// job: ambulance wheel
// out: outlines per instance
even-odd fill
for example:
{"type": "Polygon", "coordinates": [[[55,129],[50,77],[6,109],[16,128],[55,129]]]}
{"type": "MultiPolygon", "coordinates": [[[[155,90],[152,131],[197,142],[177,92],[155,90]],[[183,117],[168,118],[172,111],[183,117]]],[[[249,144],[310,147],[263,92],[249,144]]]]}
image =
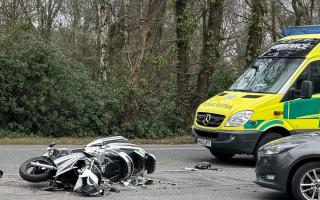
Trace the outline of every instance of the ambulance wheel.
{"type": "Polygon", "coordinates": [[[211,154],[217,158],[217,159],[224,160],[228,160],[232,158],[235,154],[223,153],[215,151],[210,149],[211,154]]]}
{"type": "Polygon", "coordinates": [[[259,148],[268,143],[274,140],[276,140],[282,138],[283,136],[277,133],[271,132],[269,132],[267,133],[260,138],[255,148],[254,153],[254,160],[257,161],[258,157],[258,152],[259,148]]]}

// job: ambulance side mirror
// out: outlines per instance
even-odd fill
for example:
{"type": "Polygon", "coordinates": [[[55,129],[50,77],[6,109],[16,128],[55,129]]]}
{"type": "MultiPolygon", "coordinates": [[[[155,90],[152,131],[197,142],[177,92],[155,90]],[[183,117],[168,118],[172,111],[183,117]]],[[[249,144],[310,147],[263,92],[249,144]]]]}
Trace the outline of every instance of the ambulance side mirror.
{"type": "Polygon", "coordinates": [[[301,89],[301,93],[300,97],[303,99],[310,99],[312,97],[313,91],[313,85],[311,81],[306,81],[306,80],[302,82],[301,89]]]}

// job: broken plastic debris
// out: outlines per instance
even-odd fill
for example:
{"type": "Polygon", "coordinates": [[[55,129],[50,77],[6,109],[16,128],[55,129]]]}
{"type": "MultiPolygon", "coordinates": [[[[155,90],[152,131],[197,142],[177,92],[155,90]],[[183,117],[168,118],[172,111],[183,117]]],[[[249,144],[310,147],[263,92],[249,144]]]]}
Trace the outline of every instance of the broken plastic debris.
{"type": "Polygon", "coordinates": [[[202,162],[196,165],[195,166],[196,169],[202,169],[200,170],[207,169],[211,169],[211,163],[207,162],[202,162]]]}
{"type": "Polygon", "coordinates": [[[119,189],[115,187],[112,187],[108,190],[111,192],[120,193],[120,190],[119,189]]]}
{"type": "Polygon", "coordinates": [[[198,171],[198,169],[185,167],[185,170],[192,171],[198,171]]]}
{"type": "Polygon", "coordinates": [[[0,170],[0,179],[3,175],[3,171],[0,170]]]}
{"type": "Polygon", "coordinates": [[[124,186],[129,186],[130,182],[131,181],[121,181],[121,184],[124,186]]]}
{"type": "Polygon", "coordinates": [[[144,185],[149,185],[153,184],[153,180],[151,179],[149,179],[145,181],[144,185]]]}
{"type": "Polygon", "coordinates": [[[42,188],[44,191],[60,191],[64,190],[64,188],[53,186],[50,186],[42,188]]]}

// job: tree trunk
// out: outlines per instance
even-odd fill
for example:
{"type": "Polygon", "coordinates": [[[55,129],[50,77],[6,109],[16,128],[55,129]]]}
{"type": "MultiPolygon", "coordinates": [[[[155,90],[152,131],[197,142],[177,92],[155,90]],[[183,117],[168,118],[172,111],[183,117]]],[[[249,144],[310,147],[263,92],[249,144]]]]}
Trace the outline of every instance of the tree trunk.
{"type": "Polygon", "coordinates": [[[71,1],[73,20],[72,27],[73,37],[74,55],[77,56],[78,51],[78,40],[80,29],[81,11],[80,12],[81,8],[80,2],[81,3],[79,0],[75,0],[71,1]]]}
{"type": "Polygon", "coordinates": [[[125,51],[127,66],[131,66],[132,64],[132,62],[131,57],[129,53],[130,37],[129,29],[128,24],[128,12],[129,4],[130,4],[129,0],[124,0],[123,9],[123,13],[125,17],[123,19],[123,25],[124,41],[125,39],[124,43],[125,51]]]}
{"type": "Polygon", "coordinates": [[[308,22],[310,25],[313,24],[314,18],[313,14],[314,15],[315,4],[315,0],[310,0],[310,5],[309,12],[310,10],[308,18],[308,22]]]}
{"type": "Polygon", "coordinates": [[[147,45],[147,37],[151,27],[151,24],[154,18],[159,4],[159,0],[149,0],[148,10],[145,17],[142,16],[143,14],[141,9],[140,15],[141,19],[140,18],[139,33],[139,37],[138,52],[133,63],[132,64],[129,69],[129,88],[138,88],[141,66],[145,53],[147,45]]]}
{"type": "Polygon", "coordinates": [[[294,11],[295,15],[295,26],[300,26],[302,22],[303,12],[304,12],[303,9],[303,5],[301,1],[299,0],[292,0],[292,7],[294,11]]]}
{"type": "Polygon", "coordinates": [[[201,66],[200,71],[198,75],[197,86],[197,100],[194,105],[195,106],[200,104],[203,100],[207,99],[210,85],[210,79],[214,72],[215,68],[218,64],[220,57],[219,47],[221,42],[221,33],[223,17],[223,6],[224,0],[207,0],[207,7],[203,12],[203,40],[201,66]]]}
{"type": "Polygon", "coordinates": [[[190,101],[189,80],[190,76],[189,72],[190,64],[190,59],[189,55],[190,51],[190,42],[192,31],[189,25],[191,21],[188,8],[189,0],[176,0],[175,4],[176,24],[176,32],[177,38],[176,42],[177,48],[177,66],[176,70],[177,74],[177,87],[176,108],[177,128],[183,131],[187,130],[189,123],[191,117],[189,116],[190,112],[190,101]]]}
{"type": "Polygon", "coordinates": [[[276,4],[276,0],[271,0],[271,12],[270,10],[271,14],[271,31],[272,41],[275,42],[277,41],[276,23],[276,11],[277,13],[276,4]]]}
{"type": "Polygon", "coordinates": [[[43,0],[37,0],[36,6],[37,8],[37,12],[39,24],[39,28],[42,36],[48,43],[51,42],[51,38],[52,30],[53,23],[58,13],[61,9],[63,1],[64,0],[47,0],[49,1],[43,0]]]}
{"type": "Polygon", "coordinates": [[[42,1],[41,0],[37,0],[36,6],[37,12],[37,16],[38,24],[39,24],[38,26],[40,30],[40,34],[43,36],[44,35],[44,31],[45,15],[44,17],[45,13],[44,6],[42,1]]]}
{"type": "Polygon", "coordinates": [[[156,54],[161,48],[161,41],[163,32],[163,28],[165,23],[165,15],[167,7],[167,0],[162,0],[160,6],[159,10],[155,18],[155,25],[154,25],[152,30],[150,36],[152,35],[153,37],[153,41],[152,46],[150,52],[156,54]]]}
{"type": "Polygon", "coordinates": [[[247,67],[259,54],[261,49],[263,36],[263,28],[264,22],[263,20],[265,15],[267,11],[266,0],[252,0],[251,3],[252,10],[249,18],[248,39],[246,51],[246,58],[245,56],[247,67]]]}
{"type": "Polygon", "coordinates": [[[109,20],[109,10],[108,5],[109,7],[109,1],[107,0],[98,0],[98,12],[99,26],[98,39],[100,43],[99,45],[100,55],[100,65],[99,63],[100,69],[100,76],[102,80],[107,80],[107,76],[109,69],[109,65],[108,58],[109,60],[108,49],[108,41],[109,25],[110,27],[109,20]]]}
{"type": "Polygon", "coordinates": [[[148,7],[145,17],[143,14],[143,5],[141,0],[139,4],[140,16],[140,23],[138,31],[138,50],[134,60],[133,60],[131,65],[129,67],[128,87],[129,89],[129,99],[130,104],[129,109],[129,117],[134,118],[140,110],[139,95],[140,88],[141,70],[143,60],[145,56],[146,49],[148,45],[148,35],[150,31],[151,24],[154,20],[159,4],[161,0],[149,0],[148,7]]]}

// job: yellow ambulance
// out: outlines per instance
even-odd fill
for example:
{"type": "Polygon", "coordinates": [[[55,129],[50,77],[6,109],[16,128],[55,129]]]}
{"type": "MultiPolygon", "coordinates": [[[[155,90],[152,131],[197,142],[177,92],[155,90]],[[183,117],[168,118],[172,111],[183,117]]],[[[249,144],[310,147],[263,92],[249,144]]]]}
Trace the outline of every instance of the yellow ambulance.
{"type": "Polygon", "coordinates": [[[195,138],[197,143],[208,148],[213,155],[220,159],[230,159],[236,154],[251,154],[257,156],[257,149],[263,145],[273,140],[290,135],[317,130],[320,130],[320,26],[301,26],[299,27],[289,27],[284,29],[284,33],[285,37],[277,42],[260,55],[232,85],[228,90],[218,94],[200,105],[196,112],[192,133],[195,138]]]}

